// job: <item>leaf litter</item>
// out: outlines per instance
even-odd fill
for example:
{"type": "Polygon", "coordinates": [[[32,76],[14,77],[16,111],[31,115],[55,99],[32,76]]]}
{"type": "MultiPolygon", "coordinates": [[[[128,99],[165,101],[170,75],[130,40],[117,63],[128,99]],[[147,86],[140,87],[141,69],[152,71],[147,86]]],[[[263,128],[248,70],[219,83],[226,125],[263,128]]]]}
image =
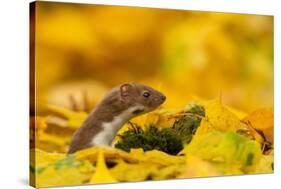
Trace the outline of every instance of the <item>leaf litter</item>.
{"type": "Polygon", "coordinates": [[[181,110],[174,110],[164,109],[149,113],[131,121],[124,125],[115,138],[113,147],[93,147],[79,151],[71,155],[66,154],[71,137],[75,130],[79,127],[86,117],[87,113],[83,112],[77,112],[63,108],[49,105],[50,114],[66,121],[63,127],[57,122],[48,123],[48,117],[36,117],[35,124],[36,148],[31,150],[31,157],[35,157],[35,161],[31,161],[30,173],[35,176],[36,186],[40,187],[72,185],[119,182],[172,179],[244,174],[267,173],[273,173],[274,162],[273,157],[274,152],[273,141],[273,108],[260,109],[242,117],[240,112],[225,106],[217,100],[213,100],[202,103],[192,103],[181,110]],[[56,130],[69,129],[63,138],[56,134],[56,130]],[[49,132],[48,127],[53,127],[53,131],[49,132]]]}

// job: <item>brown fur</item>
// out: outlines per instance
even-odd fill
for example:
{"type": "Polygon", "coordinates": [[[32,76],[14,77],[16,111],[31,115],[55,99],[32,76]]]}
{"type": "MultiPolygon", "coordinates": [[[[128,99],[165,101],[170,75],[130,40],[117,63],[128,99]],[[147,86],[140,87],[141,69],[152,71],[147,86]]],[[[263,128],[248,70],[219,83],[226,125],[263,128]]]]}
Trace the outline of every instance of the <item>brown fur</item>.
{"type": "Polygon", "coordinates": [[[102,100],[89,115],[88,117],[79,129],[74,133],[69,149],[68,153],[73,153],[79,150],[87,148],[92,146],[91,141],[97,134],[103,130],[102,125],[103,123],[110,122],[117,116],[127,109],[138,105],[142,105],[145,109],[140,109],[133,112],[131,118],[146,112],[148,112],[156,108],[160,105],[165,101],[165,96],[159,92],[147,86],[139,84],[134,83],[132,84],[125,84],[116,87],[111,90],[102,100]],[[149,92],[150,94],[149,98],[143,97],[143,92],[149,92]]]}

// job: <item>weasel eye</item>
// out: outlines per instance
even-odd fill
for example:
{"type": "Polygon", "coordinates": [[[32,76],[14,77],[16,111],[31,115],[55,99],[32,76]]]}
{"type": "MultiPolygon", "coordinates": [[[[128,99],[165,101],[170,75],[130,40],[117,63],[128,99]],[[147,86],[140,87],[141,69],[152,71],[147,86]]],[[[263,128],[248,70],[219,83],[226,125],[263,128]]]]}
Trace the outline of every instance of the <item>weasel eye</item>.
{"type": "Polygon", "coordinates": [[[150,93],[148,92],[144,92],[143,95],[146,99],[147,98],[150,96],[150,93]]]}

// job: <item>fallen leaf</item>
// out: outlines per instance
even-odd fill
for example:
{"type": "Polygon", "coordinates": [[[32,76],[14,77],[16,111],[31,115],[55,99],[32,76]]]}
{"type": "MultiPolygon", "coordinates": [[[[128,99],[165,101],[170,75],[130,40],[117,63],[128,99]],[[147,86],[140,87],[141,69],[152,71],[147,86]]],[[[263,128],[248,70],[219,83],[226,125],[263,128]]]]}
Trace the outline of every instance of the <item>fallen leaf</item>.
{"type": "Polygon", "coordinates": [[[93,147],[78,151],[74,154],[77,160],[87,160],[93,163],[96,163],[97,161],[99,151],[100,152],[102,152],[105,159],[109,161],[112,160],[119,159],[123,159],[124,161],[133,162],[133,163],[139,161],[134,157],[130,156],[130,154],[126,152],[115,148],[107,147],[99,147],[95,146],[97,147],[93,147]]]}
{"type": "Polygon", "coordinates": [[[217,169],[217,168],[207,161],[205,161],[195,156],[189,155],[187,155],[186,158],[187,160],[184,172],[177,177],[178,178],[187,178],[202,177],[219,176],[224,174],[217,169]]]}
{"type": "Polygon", "coordinates": [[[247,122],[254,128],[263,132],[266,137],[269,141],[269,142],[273,143],[274,137],[273,133],[274,123],[274,119],[273,108],[264,108],[255,111],[251,113],[242,120],[247,123],[247,122]]]}
{"type": "Polygon", "coordinates": [[[164,152],[156,150],[148,151],[145,152],[141,149],[131,149],[130,154],[133,157],[137,159],[141,162],[149,162],[164,166],[176,164],[180,164],[185,162],[185,161],[184,157],[178,156],[170,155],[164,152]]]}
{"type": "Polygon", "coordinates": [[[66,156],[63,158],[60,154],[56,154],[48,153],[43,153],[37,150],[36,157],[35,167],[32,171],[35,179],[36,187],[44,187],[74,185],[84,184],[82,183],[88,182],[94,170],[94,168],[90,162],[86,161],[77,161],[74,156],[66,156]]]}
{"type": "Polygon", "coordinates": [[[207,160],[215,162],[224,163],[232,165],[237,165],[241,167],[241,168],[246,167],[250,167],[256,165],[259,161],[262,155],[261,149],[260,148],[260,144],[255,141],[249,139],[238,134],[231,132],[225,132],[227,133],[221,132],[216,131],[212,132],[202,135],[200,135],[193,139],[190,144],[186,146],[180,154],[193,155],[202,158],[203,160],[207,160]]]}
{"type": "Polygon", "coordinates": [[[100,183],[113,183],[118,181],[110,174],[110,173],[106,165],[104,156],[104,152],[101,150],[99,150],[98,155],[97,163],[96,168],[96,170],[91,179],[89,183],[93,184],[100,183]]]}
{"type": "Polygon", "coordinates": [[[151,175],[153,173],[157,171],[159,171],[159,165],[152,162],[149,162],[134,164],[125,163],[124,161],[119,161],[117,165],[110,170],[111,174],[120,181],[140,181],[147,180],[151,175]]]}
{"type": "Polygon", "coordinates": [[[68,127],[76,129],[80,127],[84,120],[87,118],[88,114],[84,112],[75,112],[71,110],[64,108],[53,105],[48,104],[47,107],[47,109],[53,113],[57,114],[57,115],[62,117],[66,119],[67,121],[67,125],[68,127]]]}
{"type": "Polygon", "coordinates": [[[196,135],[200,135],[213,131],[230,131],[235,132],[238,130],[246,127],[239,119],[235,114],[230,111],[225,107],[217,100],[213,100],[204,105],[205,111],[205,116],[201,121],[201,123],[199,127],[196,132],[195,136],[196,138],[196,135]]]}
{"type": "Polygon", "coordinates": [[[31,161],[37,166],[47,166],[51,164],[52,164],[58,160],[65,158],[66,155],[61,153],[49,153],[39,149],[33,149],[30,151],[31,155],[29,156],[34,157],[35,157],[35,161],[31,161]]]}

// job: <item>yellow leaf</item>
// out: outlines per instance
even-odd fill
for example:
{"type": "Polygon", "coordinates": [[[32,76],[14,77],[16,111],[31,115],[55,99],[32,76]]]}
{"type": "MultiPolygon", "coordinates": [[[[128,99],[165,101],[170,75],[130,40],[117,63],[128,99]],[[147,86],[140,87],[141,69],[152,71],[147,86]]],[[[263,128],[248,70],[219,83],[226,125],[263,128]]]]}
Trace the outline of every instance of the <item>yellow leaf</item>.
{"type": "Polygon", "coordinates": [[[180,156],[176,156],[170,155],[164,152],[156,150],[149,151],[143,152],[143,150],[141,149],[131,149],[130,154],[133,157],[137,159],[141,162],[148,162],[156,164],[165,166],[169,165],[178,164],[185,162],[185,161],[184,157],[180,156]]]}
{"type": "Polygon", "coordinates": [[[57,136],[45,133],[40,133],[42,134],[38,135],[38,140],[41,142],[45,142],[53,144],[60,146],[65,146],[67,143],[68,141],[69,143],[68,138],[64,137],[57,136]]]}
{"type": "Polygon", "coordinates": [[[77,160],[87,160],[93,163],[96,163],[97,161],[98,154],[100,151],[102,152],[104,157],[108,160],[121,159],[128,162],[137,162],[138,160],[130,155],[130,154],[126,152],[115,148],[107,147],[93,147],[78,151],[74,154],[77,160]]]}
{"type": "Polygon", "coordinates": [[[33,149],[29,152],[31,153],[31,157],[35,157],[35,161],[30,161],[33,162],[34,162],[37,167],[40,166],[46,166],[51,164],[58,160],[65,158],[65,154],[57,153],[49,153],[39,149],[33,149]]]}
{"type": "Polygon", "coordinates": [[[96,169],[96,170],[89,183],[93,184],[100,183],[112,183],[117,182],[117,180],[111,176],[111,175],[106,165],[104,157],[104,153],[101,149],[100,151],[99,149],[97,162],[96,169]]]}
{"type": "Polygon", "coordinates": [[[120,181],[142,181],[148,179],[151,174],[158,171],[159,169],[159,165],[157,164],[147,162],[138,164],[132,164],[126,163],[123,161],[119,161],[119,163],[109,171],[120,181]]]}
{"type": "Polygon", "coordinates": [[[184,171],[185,166],[183,165],[185,164],[174,164],[176,165],[172,165],[166,166],[153,172],[151,176],[153,180],[159,180],[175,178],[184,171]]]}
{"type": "Polygon", "coordinates": [[[57,114],[57,115],[61,116],[66,119],[67,119],[68,123],[67,124],[68,127],[76,129],[80,127],[83,122],[87,117],[88,114],[84,112],[75,112],[65,108],[59,107],[54,105],[50,105],[48,104],[47,106],[48,110],[52,112],[57,114]]]}
{"type": "Polygon", "coordinates": [[[35,124],[37,133],[39,131],[44,131],[47,127],[46,118],[44,117],[39,116],[35,116],[35,124]]]}
{"type": "Polygon", "coordinates": [[[200,135],[193,139],[190,144],[186,145],[180,154],[192,155],[197,156],[205,160],[221,163],[225,163],[231,165],[236,165],[241,168],[248,167],[252,167],[256,165],[259,161],[262,155],[261,149],[260,148],[260,144],[256,142],[238,134],[231,132],[220,132],[216,131],[212,132],[202,135],[200,135]]]}
{"type": "Polygon", "coordinates": [[[273,173],[273,167],[274,159],[273,154],[268,154],[270,155],[263,155],[260,160],[259,162],[254,168],[251,173],[273,173]]]}
{"type": "Polygon", "coordinates": [[[186,163],[186,167],[184,171],[181,175],[178,176],[178,178],[187,178],[200,177],[219,176],[224,174],[221,172],[215,167],[210,163],[207,161],[205,161],[195,156],[186,155],[187,162],[186,163]]]}
{"type": "Polygon", "coordinates": [[[38,160],[32,170],[35,179],[36,187],[45,187],[58,186],[73,185],[77,185],[82,184],[89,181],[94,169],[91,163],[87,161],[77,161],[74,156],[65,156],[62,160],[60,156],[55,154],[49,153],[41,153],[36,154],[38,160]],[[39,164],[39,160],[43,162],[39,164]],[[45,157],[41,158],[43,154],[45,157]],[[55,161],[53,160],[58,159],[55,161]],[[41,154],[41,156],[38,155],[41,154]]]}
{"type": "Polygon", "coordinates": [[[69,168],[58,170],[57,170],[53,167],[47,167],[42,173],[36,176],[36,187],[45,187],[58,186],[75,185],[79,185],[83,183],[83,181],[87,179],[88,177],[82,174],[74,168],[69,168]]]}
{"type": "Polygon", "coordinates": [[[264,108],[255,111],[251,113],[246,117],[245,117],[243,121],[247,122],[254,128],[262,131],[270,142],[272,143],[274,139],[273,131],[274,125],[274,119],[273,108],[264,108]]]}
{"type": "MultiPolygon", "coordinates": [[[[167,115],[167,111],[169,110],[165,110],[161,109],[163,110],[158,110],[136,117],[129,121],[136,124],[143,128],[146,126],[151,125],[157,125],[157,127],[165,128],[170,127],[173,123],[175,119],[173,119],[167,115]]],[[[131,128],[131,124],[127,123],[118,131],[118,134],[120,134],[126,131],[130,128],[131,128]]],[[[117,140],[118,142],[118,137],[115,137],[114,142],[115,144],[117,140]]]]}
{"type": "Polygon", "coordinates": [[[232,107],[226,106],[227,109],[231,112],[235,114],[240,120],[244,118],[247,114],[244,112],[240,110],[236,109],[232,107]]]}
{"type": "Polygon", "coordinates": [[[220,171],[222,172],[222,175],[241,175],[246,173],[248,172],[246,172],[241,169],[241,165],[237,164],[226,163],[220,162],[218,162],[208,161],[220,171]]]}
{"type": "Polygon", "coordinates": [[[218,100],[213,100],[215,101],[211,101],[204,106],[205,110],[205,118],[203,118],[198,129],[197,130],[195,136],[196,138],[196,135],[201,135],[205,133],[207,133],[211,131],[230,131],[235,132],[239,129],[245,128],[246,126],[242,123],[240,121],[238,117],[221,104],[218,100]]]}
{"type": "Polygon", "coordinates": [[[140,181],[145,180],[151,177],[155,180],[171,178],[175,178],[175,176],[181,172],[182,165],[186,164],[185,163],[185,157],[181,156],[175,156],[169,155],[163,152],[155,150],[149,151],[144,152],[140,147],[139,149],[131,149],[130,154],[132,158],[138,159],[138,163],[126,163],[122,160],[117,162],[119,163],[115,167],[111,169],[112,174],[121,181],[140,181]]]}

